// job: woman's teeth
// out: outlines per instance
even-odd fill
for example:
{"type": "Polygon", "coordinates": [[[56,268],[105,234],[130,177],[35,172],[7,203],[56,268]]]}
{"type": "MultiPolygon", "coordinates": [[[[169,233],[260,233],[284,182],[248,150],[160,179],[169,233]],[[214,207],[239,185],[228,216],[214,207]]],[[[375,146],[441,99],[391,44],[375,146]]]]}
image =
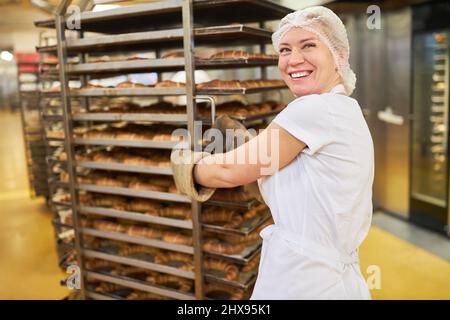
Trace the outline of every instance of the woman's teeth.
{"type": "Polygon", "coordinates": [[[309,75],[313,72],[311,71],[304,71],[300,72],[292,73],[290,74],[291,78],[296,79],[308,76],[309,75]]]}

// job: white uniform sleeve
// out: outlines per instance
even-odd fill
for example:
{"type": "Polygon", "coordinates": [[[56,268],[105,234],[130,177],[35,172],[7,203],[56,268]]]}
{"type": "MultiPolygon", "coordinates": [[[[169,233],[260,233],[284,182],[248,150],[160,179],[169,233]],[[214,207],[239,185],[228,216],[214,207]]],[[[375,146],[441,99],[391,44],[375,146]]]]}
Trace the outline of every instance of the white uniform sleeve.
{"type": "Polygon", "coordinates": [[[303,142],[307,145],[303,152],[312,155],[331,142],[332,137],[331,130],[333,126],[333,119],[329,111],[328,106],[322,98],[318,95],[311,95],[299,98],[290,103],[283,111],[281,111],[273,121],[295,137],[303,142]]]}

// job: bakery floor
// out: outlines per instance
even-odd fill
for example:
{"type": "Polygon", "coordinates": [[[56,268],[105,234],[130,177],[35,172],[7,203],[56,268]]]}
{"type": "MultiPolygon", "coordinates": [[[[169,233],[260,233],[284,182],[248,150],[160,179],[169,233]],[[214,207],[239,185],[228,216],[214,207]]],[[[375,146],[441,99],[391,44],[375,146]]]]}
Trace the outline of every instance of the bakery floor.
{"type": "MultiPolygon", "coordinates": [[[[58,266],[50,213],[46,207],[44,198],[30,199],[29,194],[21,127],[19,114],[0,111],[0,299],[61,299],[67,296],[69,291],[59,283],[66,275],[58,266]]],[[[361,269],[372,288],[372,299],[450,299],[450,240],[387,215],[378,211],[374,216],[372,227],[368,236],[360,249],[361,269]]]]}
{"type": "Polygon", "coordinates": [[[67,276],[58,266],[53,229],[51,222],[52,215],[46,206],[45,201],[42,197],[31,199],[29,191],[20,117],[19,113],[0,112],[0,299],[62,299],[68,295],[68,289],[60,285],[60,280],[67,276]]]}

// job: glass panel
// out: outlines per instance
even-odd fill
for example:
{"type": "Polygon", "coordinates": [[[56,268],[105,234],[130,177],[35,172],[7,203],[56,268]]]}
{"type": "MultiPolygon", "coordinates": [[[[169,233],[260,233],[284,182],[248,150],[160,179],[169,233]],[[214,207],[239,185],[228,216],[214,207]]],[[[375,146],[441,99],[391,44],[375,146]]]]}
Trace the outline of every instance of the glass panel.
{"type": "Polygon", "coordinates": [[[414,60],[413,109],[414,117],[412,137],[413,141],[412,148],[412,197],[442,207],[446,207],[447,198],[448,172],[448,107],[449,52],[448,48],[449,31],[415,35],[414,40],[414,60]]]}

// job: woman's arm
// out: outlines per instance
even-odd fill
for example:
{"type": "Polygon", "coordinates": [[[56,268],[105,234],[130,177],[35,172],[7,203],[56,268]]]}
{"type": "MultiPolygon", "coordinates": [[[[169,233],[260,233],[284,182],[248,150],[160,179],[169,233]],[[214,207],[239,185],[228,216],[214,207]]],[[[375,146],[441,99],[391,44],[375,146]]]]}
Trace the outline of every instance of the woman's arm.
{"type": "Polygon", "coordinates": [[[290,163],[306,146],[303,142],[293,136],[288,132],[273,122],[268,127],[257,136],[246,143],[235,149],[226,153],[212,155],[202,159],[195,167],[194,172],[195,181],[202,186],[213,188],[229,188],[247,184],[252,182],[263,176],[270,176],[290,163]]]}

